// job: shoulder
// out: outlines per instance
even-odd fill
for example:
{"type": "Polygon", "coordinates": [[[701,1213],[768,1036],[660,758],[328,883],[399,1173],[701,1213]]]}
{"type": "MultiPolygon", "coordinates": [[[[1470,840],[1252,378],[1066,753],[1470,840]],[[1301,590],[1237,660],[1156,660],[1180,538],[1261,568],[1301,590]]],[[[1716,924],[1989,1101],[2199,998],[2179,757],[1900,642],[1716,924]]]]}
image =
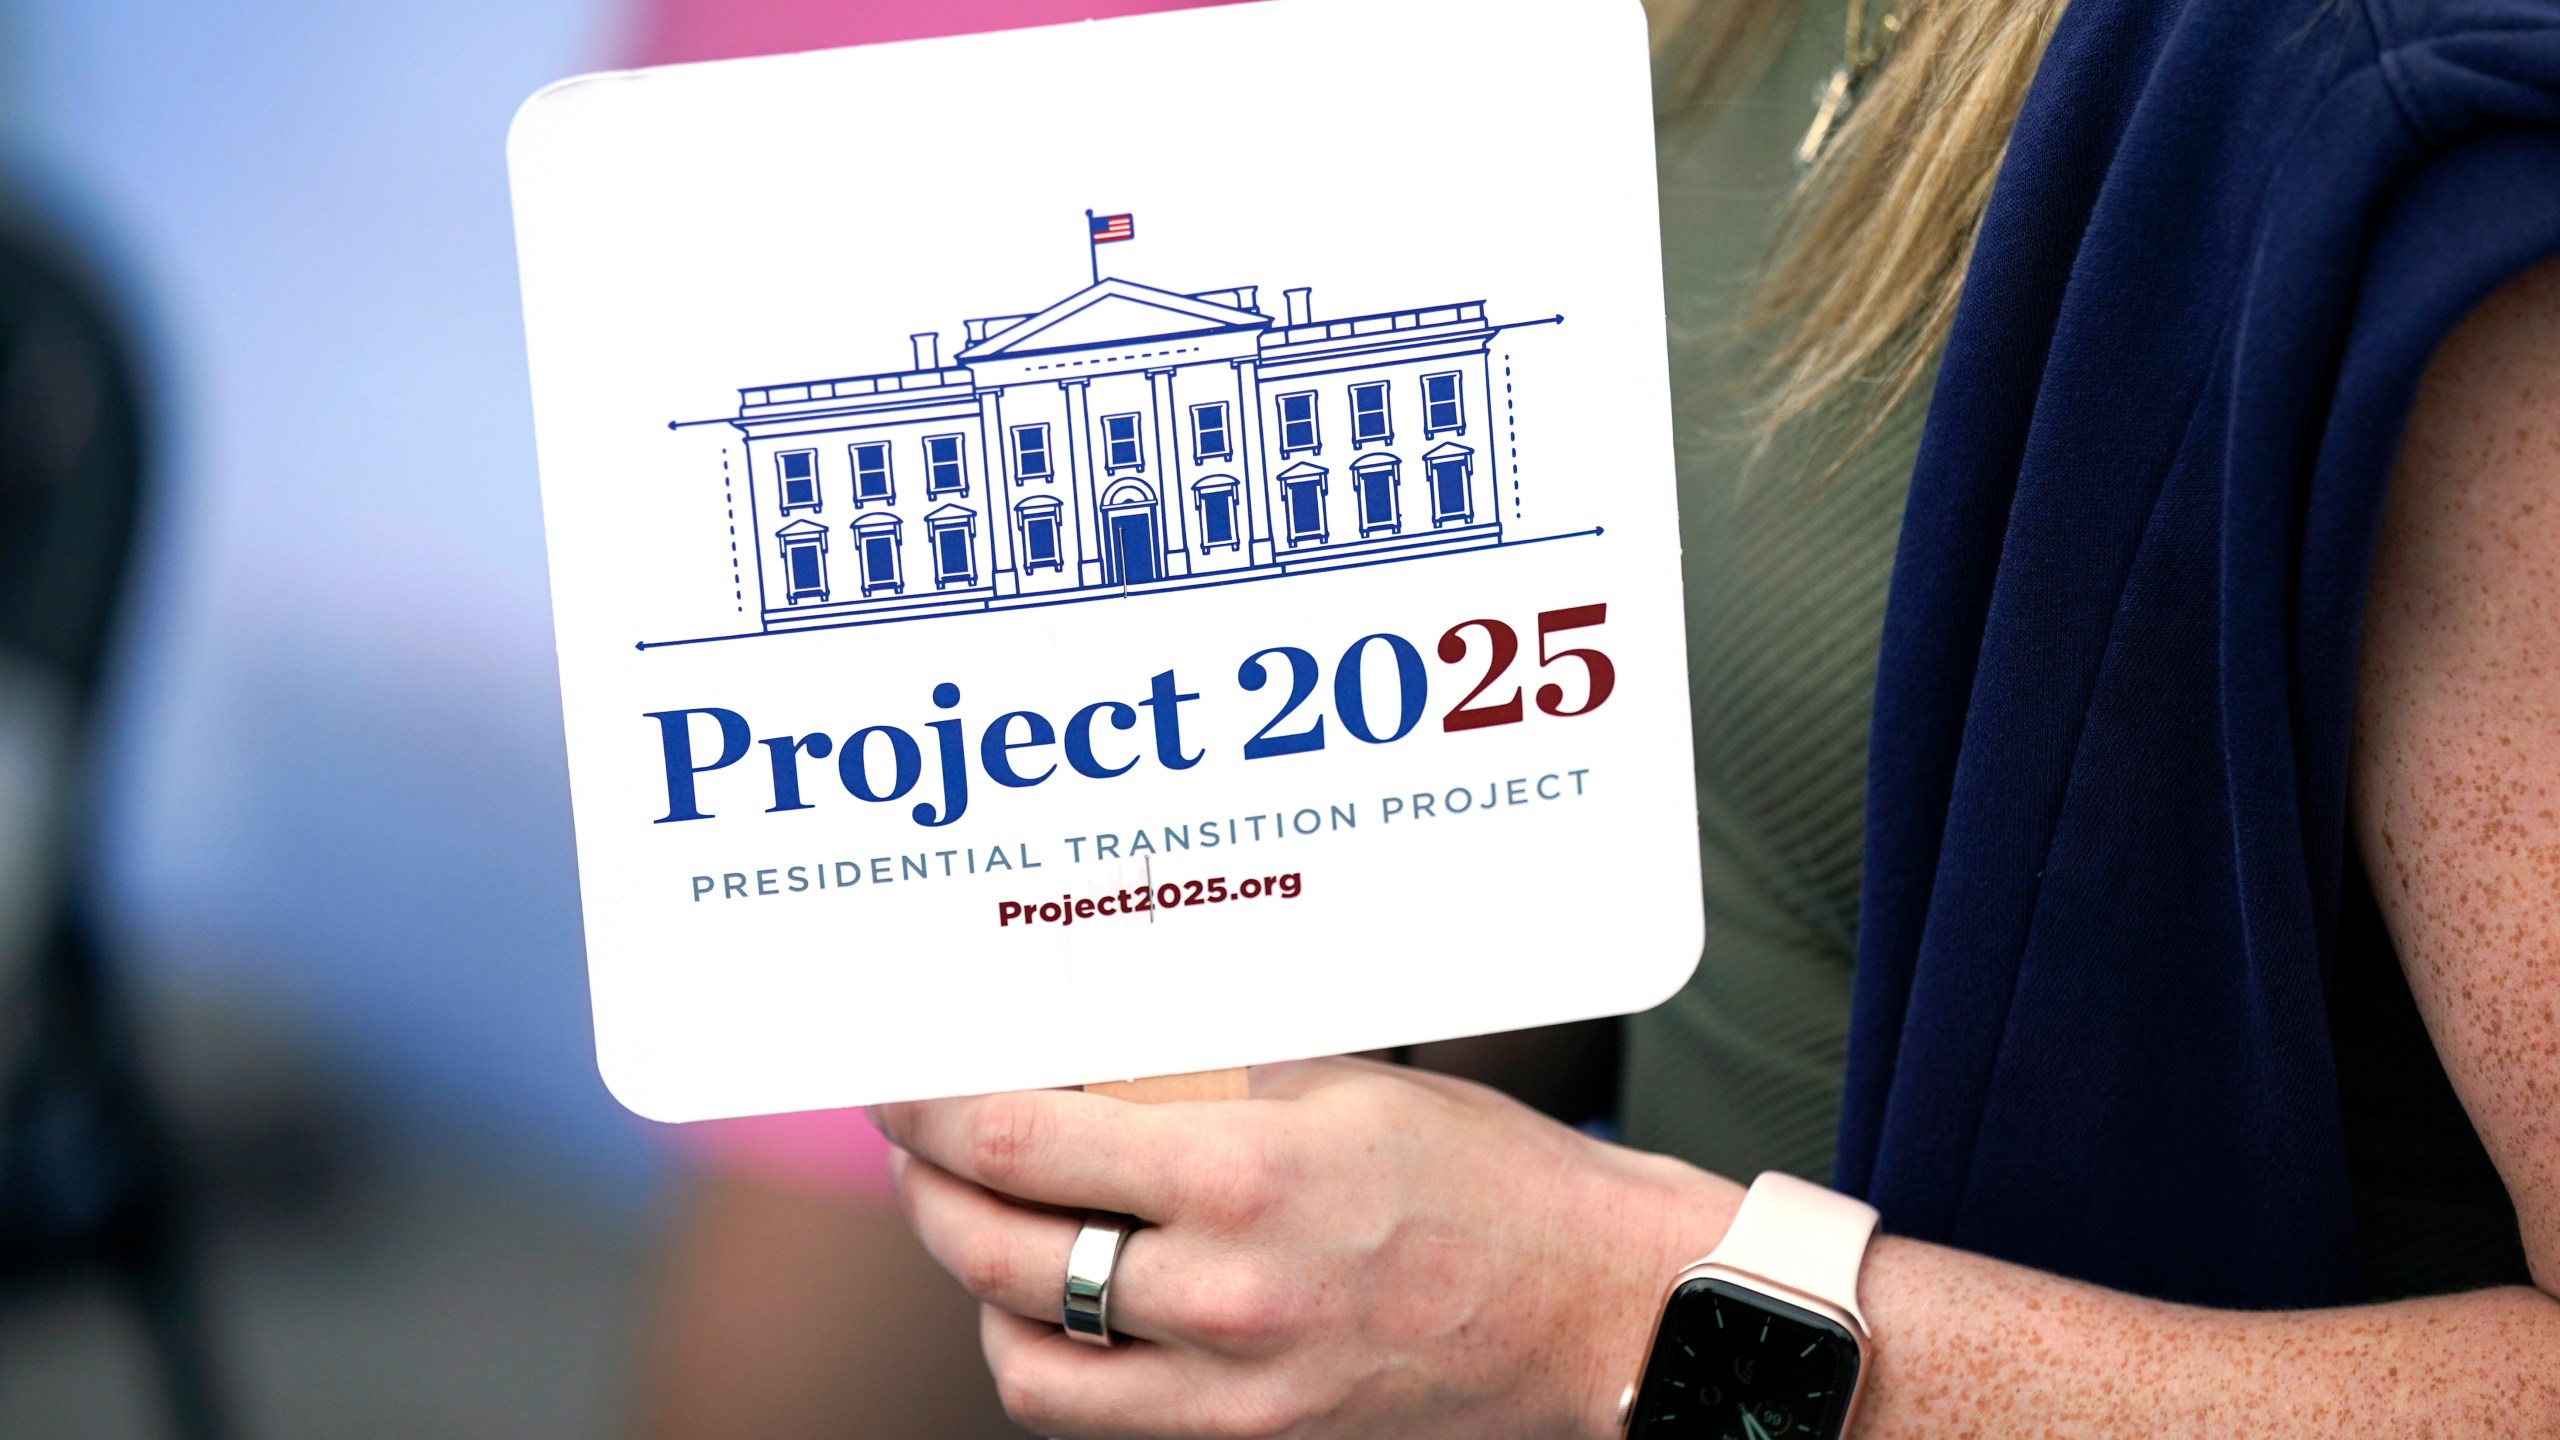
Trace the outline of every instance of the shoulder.
{"type": "Polygon", "coordinates": [[[2354,821],[2375,889],[2432,1038],[2516,1206],[2537,1275],[2546,1288],[2560,1286],[2560,701],[2560,259],[2550,259],[2501,287],[2454,330],[2429,363],[2390,484],[2365,636],[2356,731],[2354,821]]]}

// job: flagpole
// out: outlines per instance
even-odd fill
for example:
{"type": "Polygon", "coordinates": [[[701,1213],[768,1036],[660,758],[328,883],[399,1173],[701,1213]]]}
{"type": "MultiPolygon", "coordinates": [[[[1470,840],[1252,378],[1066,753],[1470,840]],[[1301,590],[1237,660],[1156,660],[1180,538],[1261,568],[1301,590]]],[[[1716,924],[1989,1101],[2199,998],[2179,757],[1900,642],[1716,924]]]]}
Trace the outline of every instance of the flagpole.
{"type": "Polygon", "coordinates": [[[1098,255],[1098,244],[1094,237],[1095,213],[1089,209],[1085,213],[1087,221],[1087,234],[1089,258],[1093,285],[1098,286],[1100,281],[1098,255]]]}

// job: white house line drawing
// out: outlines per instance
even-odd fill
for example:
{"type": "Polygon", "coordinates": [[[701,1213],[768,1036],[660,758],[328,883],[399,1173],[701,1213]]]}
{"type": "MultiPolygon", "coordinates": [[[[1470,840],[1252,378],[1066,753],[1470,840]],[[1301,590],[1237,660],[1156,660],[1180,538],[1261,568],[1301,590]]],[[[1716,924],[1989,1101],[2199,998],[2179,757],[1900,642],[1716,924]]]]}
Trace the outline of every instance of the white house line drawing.
{"type": "Polygon", "coordinates": [[[913,335],[914,365],[905,371],[742,388],[728,423],[744,437],[761,626],[768,633],[1142,593],[1438,555],[1505,542],[1496,468],[1492,341],[1500,331],[1480,301],[1317,320],[1309,289],[1288,289],[1281,319],[1259,308],[1257,286],[1183,294],[1106,277],[1041,312],[965,320],[963,347],[946,361],[939,332],[913,335]]]}

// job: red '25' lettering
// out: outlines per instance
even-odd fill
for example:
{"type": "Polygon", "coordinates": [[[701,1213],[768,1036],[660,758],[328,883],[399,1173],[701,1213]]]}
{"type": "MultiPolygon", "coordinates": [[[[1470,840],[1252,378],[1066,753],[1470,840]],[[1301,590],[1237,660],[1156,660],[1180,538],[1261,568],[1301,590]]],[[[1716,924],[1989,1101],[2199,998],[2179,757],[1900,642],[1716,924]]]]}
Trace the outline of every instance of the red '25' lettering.
{"type": "MultiPolygon", "coordinates": [[[[1519,655],[1519,636],[1508,624],[1492,618],[1464,621],[1444,634],[1437,648],[1440,659],[1453,665],[1462,662],[1470,649],[1465,632],[1482,629],[1490,649],[1485,677],[1443,719],[1443,730],[1454,732],[1518,723],[1525,718],[1522,689],[1515,685],[1506,701],[1478,704],[1479,698],[1500,684],[1519,655]]],[[[1549,639],[1560,632],[1596,628],[1607,621],[1606,603],[1542,612],[1538,618],[1539,664],[1543,668],[1569,659],[1583,668],[1585,694],[1580,706],[1565,708],[1566,689],[1553,682],[1539,686],[1535,698],[1540,712],[1565,719],[1598,710],[1615,690],[1616,667],[1606,654],[1594,648],[1578,647],[1550,650],[1549,639]]]]}
{"type": "MultiPolygon", "coordinates": [[[[1366,744],[1388,744],[1412,732],[1424,711],[1428,682],[1418,649],[1401,636],[1383,633],[1361,637],[1347,649],[1335,667],[1334,709],[1340,728],[1366,744]],[[1372,646],[1392,662],[1394,697],[1390,707],[1371,695],[1362,659],[1372,646]]],[[[1518,723],[1526,719],[1525,688],[1513,684],[1506,698],[1491,700],[1520,656],[1519,634],[1503,620],[1479,617],[1449,628],[1435,647],[1439,661],[1452,666],[1466,662],[1472,649],[1469,632],[1481,632],[1487,652],[1484,675],[1442,719],[1442,730],[1452,733],[1518,723]]],[[[1276,679],[1270,660],[1284,662],[1288,676],[1287,696],[1278,711],[1244,746],[1245,759],[1259,759],[1324,750],[1328,727],[1321,711],[1295,731],[1282,729],[1317,695],[1322,665],[1310,651],[1282,645],[1258,651],[1239,667],[1238,682],[1247,691],[1261,691],[1276,679]]],[[[1618,676],[1609,655],[1588,645],[1553,646],[1550,641],[1566,632],[1596,629],[1607,622],[1605,602],[1541,612],[1537,620],[1538,664],[1542,671],[1569,662],[1581,672],[1580,703],[1568,706],[1568,687],[1552,681],[1539,685],[1533,697],[1540,712],[1561,719],[1596,712],[1613,694],[1618,676]]]]}

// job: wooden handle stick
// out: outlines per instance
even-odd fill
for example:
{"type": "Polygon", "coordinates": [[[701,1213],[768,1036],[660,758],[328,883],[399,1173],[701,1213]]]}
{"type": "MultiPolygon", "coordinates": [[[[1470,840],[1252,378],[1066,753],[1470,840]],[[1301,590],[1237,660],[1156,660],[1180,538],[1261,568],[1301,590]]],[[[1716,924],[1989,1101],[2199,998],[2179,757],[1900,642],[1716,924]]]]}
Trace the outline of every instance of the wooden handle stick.
{"type": "MultiPolygon", "coordinates": [[[[1237,1068],[1091,1084],[1082,1087],[1086,1092],[1130,1102],[1145,1104],[1247,1099],[1249,1095],[1249,1070],[1237,1068]]],[[[1146,861],[1146,884],[1153,887],[1152,856],[1146,861]]],[[[1146,917],[1151,925],[1157,917],[1151,910],[1146,917]]]]}
{"type": "Polygon", "coordinates": [[[1248,1070],[1242,1067],[1187,1074],[1084,1085],[1085,1091],[1135,1103],[1164,1103],[1211,1100],[1242,1100],[1249,1096],[1248,1070]]]}

